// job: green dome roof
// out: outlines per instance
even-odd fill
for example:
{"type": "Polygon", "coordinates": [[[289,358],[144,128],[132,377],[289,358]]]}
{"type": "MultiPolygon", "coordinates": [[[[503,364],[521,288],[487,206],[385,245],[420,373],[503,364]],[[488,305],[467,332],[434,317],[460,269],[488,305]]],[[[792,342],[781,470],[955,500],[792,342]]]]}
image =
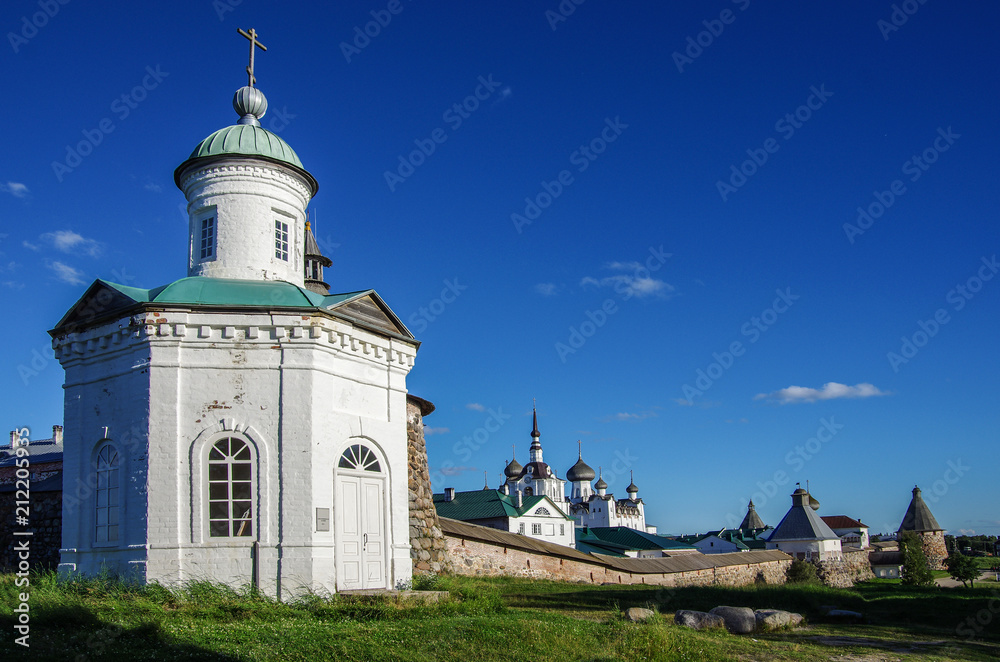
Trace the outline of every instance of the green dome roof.
{"type": "Polygon", "coordinates": [[[232,125],[216,131],[199,143],[191,154],[189,160],[195,158],[237,154],[241,155],[266,157],[304,169],[299,157],[285,141],[276,135],[258,126],[248,125],[232,125]]]}

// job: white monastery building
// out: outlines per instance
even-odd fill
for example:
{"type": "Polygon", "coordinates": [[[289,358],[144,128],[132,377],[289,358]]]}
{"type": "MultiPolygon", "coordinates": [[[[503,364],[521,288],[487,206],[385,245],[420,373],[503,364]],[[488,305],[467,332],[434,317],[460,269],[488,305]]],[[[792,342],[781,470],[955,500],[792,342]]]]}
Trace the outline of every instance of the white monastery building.
{"type": "Polygon", "coordinates": [[[55,354],[65,370],[64,514],[60,571],[93,574],[106,569],[140,580],[172,584],[205,578],[236,586],[254,584],[269,595],[290,596],[303,592],[392,587],[411,578],[407,488],[406,379],[419,344],[373,290],[330,295],[321,270],[331,262],[321,255],[307,221],[307,206],[319,187],[287,142],[259,125],[268,103],[254,84],[252,54],[258,38],[240,30],[251,42],[249,81],[232,99],[239,121],[204,138],[173,174],[186,199],[189,222],[187,277],[149,290],[96,280],[51,332],[55,354]]]}
{"type": "MultiPolygon", "coordinates": [[[[478,523],[516,533],[526,533],[531,522],[523,519],[531,508],[535,506],[537,498],[544,497],[559,511],[554,516],[575,522],[575,528],[625,527],[652,534],[656,534],[656,527],[645,523],[644,504],[638,496],[638,489],[633,480],[626,489],[628,498],[618,499],[607,493],[608,484],[582,460],[582,449],[578,454],[578,461],[566,472],[566,479],[560,479],[544,459],[537,419],[537,411],[533,411],[533,424],[528,464],[522,466],[514,456],[504,469],[505,480],[490,502],[503,503],[508,513],[505,517],[482,517],[478,509],[479,501],[486,497],[470,492],[455,493],[451,488],[433,497],[440,516],[478,523]],[[473,499],[477,507],[470,507],[473,499]],[[590,484],[597,477],[597,483],[590,484]]],[[[543,528],[546,534],[536,533],[531,536],[574,547],[573,531],[567,538],[559,526],[543,528]]],[[[545,506],[547,515],[550,508],[545,506]]]]}
{"type": "Polygon", "coordinates": [[[792,506],[778,525],[770,533],[767,539],[767,549],[777,549],[799,560],[823,561],[843,558],[841,539],[816,513],[820,503],[805,489],[799,487],[791,494],[792,506]]]}

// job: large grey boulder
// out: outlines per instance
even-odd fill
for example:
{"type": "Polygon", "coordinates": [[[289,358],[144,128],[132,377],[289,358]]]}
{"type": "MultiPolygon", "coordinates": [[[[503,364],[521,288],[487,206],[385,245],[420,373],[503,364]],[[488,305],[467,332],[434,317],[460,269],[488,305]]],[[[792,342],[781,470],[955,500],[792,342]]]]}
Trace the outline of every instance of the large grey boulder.
{"type": "Polygon", "coordinates": [[[756,622],[757,630],[762,631],[774,630],[786,627],[799,625],[803,621],[803,617],[799,614],[781,610],[765,609],[763,610],[755,610],[754,614],[756,622]]]}
{"type": "Polygon", "coordinates": [[[691,628],[698,630],[720,628],[726,627],[722,617],[718,615],[705,612],[690,610],[680,610],[675,613],[674,621],[678,625],[691,628]]]}
{"type": "Polygon", "coordinates": [[[756,625],[756,618],[752,609],[745,607],[718,606],[709,611],[710,613],[722,617],[726,628],[730,633],[737,634],[749,634],[754,632],[756,625]]]}
{"type": "Polygon", "coordinates": [[[651,609],[633,607],[626,610],[624,616],[626,620],[633,622],[642,622],[654,617],[654,613],[651,609]]]}

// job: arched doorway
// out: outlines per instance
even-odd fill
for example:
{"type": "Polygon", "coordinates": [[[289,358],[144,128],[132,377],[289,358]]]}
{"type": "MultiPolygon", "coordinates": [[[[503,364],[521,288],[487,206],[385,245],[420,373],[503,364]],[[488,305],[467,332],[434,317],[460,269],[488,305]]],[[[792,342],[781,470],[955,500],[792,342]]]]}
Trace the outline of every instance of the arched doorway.
{"type": "Polygon", "coordinates": [[[335,495],[337,590],[387,588],[387,544],[386,479],[385,464],[369,446],[359,443],[348,446],[340,458],[335,474],[335,495]]]}

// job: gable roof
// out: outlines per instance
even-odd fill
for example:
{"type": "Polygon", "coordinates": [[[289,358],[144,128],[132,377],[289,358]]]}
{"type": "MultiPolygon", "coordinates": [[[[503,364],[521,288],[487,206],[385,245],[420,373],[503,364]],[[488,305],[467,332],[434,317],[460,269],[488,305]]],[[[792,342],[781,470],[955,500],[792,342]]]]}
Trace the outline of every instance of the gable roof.
{"type": "Polygon", "coordinates": [[[588,527],[587,531],[600,540],[613,543],[631,550],[690,550],[694,549],[691,545],[672,539],[644,532],[626,527],[588,527]]]}
{"type": "Polygon", "coordinates": [[[943,531],[921,496],[921,490],[916,485],[912,491],[912,498],[898,531],[914,531],[918,532],[935,531],[943,531]]]}
{"type": "Polygon", "coordinates": [[[326,312],[378,333],[389,334],[411,341],[415,338],[373,289],[324,296],[286,281],[264,281],[216,278],[199,276],[182,278],[166,285],[150,289],[136,288],[97,279],[49,333],[54,336],[78,328],[83,328],[110,318],[119,317],[133,310],[138,311],[149,305],[239,309],[277,310],[290,309],[314,312],[326,312]]]}
{"type": "Polygon", "coordinates": [[[514,499],[495,489],[456,492],[452,500],[448,501],[445,494],[432,494],[433,501],[439,516],[464,521],[509,517],[515,518],[527,515],[544,502],[549,506],[549,513],[556,515],[562,514],[565,520],[571,521],[573,519],[565,515],[547,496],[537,496],[523,497],[522,506],[518,508],[514,499]]]}
{"type": "Polygon", "coordinates": [[[822,516],[821,519],[832,529],[865,528],[869,527],[858,520],[842,515],[838,515],[836,516],[822,516]]]}

